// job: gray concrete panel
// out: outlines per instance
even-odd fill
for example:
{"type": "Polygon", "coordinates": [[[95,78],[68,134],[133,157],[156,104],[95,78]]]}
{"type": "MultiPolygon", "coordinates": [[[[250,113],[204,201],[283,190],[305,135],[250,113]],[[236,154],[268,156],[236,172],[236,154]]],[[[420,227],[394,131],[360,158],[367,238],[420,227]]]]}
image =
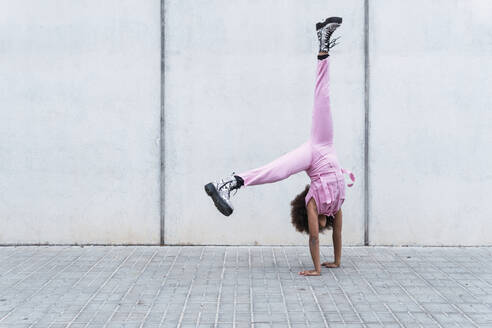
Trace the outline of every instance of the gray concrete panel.
{"type": "MultiPolygon", "coordinates": [[[[236,211],[228,219],[219,213],[203,190],[204,184],[214,179],[260,166],[295,148],[308,139],[311,122],[318,41],[315,32],[315,23],[329,16],[340,15],[345,20],[339,31],[341,44],[333,49],[331,58],[332,102],[335,125],[335,142],[342,165],[354,171],[358,179],[354,187],[347,190],[347,199],[344,205],[344,243],[360,245],[363,241],[363,175],[364,107],[363,1],[341,1],[337,2],[313,1],[300,3],[296,1],[209,1],[205,2],[185,1],[166,1],[165,80],[165,243],[227,244],[304,244],[307,237],[298,234],[290,224],[290,202],[309,182],[308,175],[301,173],[279,183],[241,189],[233,199],[236,211]]],[[[322,243],[330,243],[331,235],[322,238],[322,243]]]]}
{"type": "Polygon", "coordinates": [[[159,243],[159,231],[160,31],[160,1],[60,1],[0,1],[0,224],[0,243],[159,243]]]}
{"type": "Polygon", "coordinates": [[[492,143],[492,117],[490,92],[492,88],[492,22],[490,18],[492,3],[488,1],[386,1],[370,2],[370,114],[369,161],[370,244],[453,245],[491,245],[490,231],[492,176],[490,147],[492,143]]]}

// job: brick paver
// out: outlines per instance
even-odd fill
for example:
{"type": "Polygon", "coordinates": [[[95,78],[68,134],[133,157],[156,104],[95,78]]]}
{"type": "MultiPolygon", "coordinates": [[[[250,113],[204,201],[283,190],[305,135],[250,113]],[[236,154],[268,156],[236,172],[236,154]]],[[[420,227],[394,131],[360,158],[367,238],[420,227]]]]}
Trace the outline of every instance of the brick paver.
{"type": "MultiPolygon", "coordinates": [[[[262,327],[492,327],[492,248],[439,248],[343,247],[342,267],[335,269],[324,269],[321,277],[298,276],[298,271],[312,268],[308,247],[238,247],[190,246],[183,247],[125,246],[108,247],[100,246],[52,246],[40,247],[22,246],[18,247],[0,247],[0,327],[262,327]]],[[[322,260],[331,260],[332,251],[331,247],[322,247],[322,260]]]]}

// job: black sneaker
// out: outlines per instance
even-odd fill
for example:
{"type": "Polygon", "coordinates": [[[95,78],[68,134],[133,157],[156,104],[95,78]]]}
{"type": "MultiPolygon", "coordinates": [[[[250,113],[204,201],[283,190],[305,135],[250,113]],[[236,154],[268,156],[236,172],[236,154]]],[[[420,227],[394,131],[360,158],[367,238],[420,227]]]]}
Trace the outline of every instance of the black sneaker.
{"type": "Polygon", "coordinates": [[[330,39],[334,31],[341,25],[342,21],[342,17],[328,17],[324,22],[320,22],[316,23],[316,28],[318,39],[320,43],[319,48],[319,52],[324,52],[329,53],[329,50],[339,43],[335,43],[339,38],[335,38],[331,41],[330,39]]]}
{"type": "Polygon", "coordinates": [[[233,207],[230,201],[231,191],[240,188],[242,184],[238,180],[232,172],[232,175],[221,179],[217,181],[211,182],[204,186],[206,192],[212,199],[214,203],[217,208],[223,215],[227,216],[231,215],[233,211],[233,207]]]}

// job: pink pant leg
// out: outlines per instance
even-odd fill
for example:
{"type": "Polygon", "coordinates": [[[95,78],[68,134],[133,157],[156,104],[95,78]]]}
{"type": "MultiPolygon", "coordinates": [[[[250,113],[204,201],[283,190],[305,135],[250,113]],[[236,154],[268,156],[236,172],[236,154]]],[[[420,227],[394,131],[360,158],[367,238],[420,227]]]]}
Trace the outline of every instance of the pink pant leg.
{"type": "Polygon", "coordinates": [[[306,142],[292,151],[261,167],[238,174],[243,178],[245,186],[271,183],[285,179],[291,175],[306,170],[310,167],[312,159],[311,142],[315,145],[322,144],[333,144],[333,124],[329,100],[329,57],[326,58],[317,62],[317,73],[314,96],[314,105],[312,118],[311,141],[306,142]]]}
{"type": "Polygon", "coordinates": [[[244,186],[264,184],[276,182],[285,179],[294,174],[305,170],[311,165],[311,146],[309,142],[305,142],[304,144],[263,166],[238,174],[244,181],[244,186]]]}
{"type": "Polygon", "coordinates": [[[314,105],[312,117],[311,139],[314,145],[325,144],[333,144],[333,123],[330,105],[329,86],[329,64],[330,56],[322,60],[318,60],[317,65],[317,74],[314,95],[314,105]]]}

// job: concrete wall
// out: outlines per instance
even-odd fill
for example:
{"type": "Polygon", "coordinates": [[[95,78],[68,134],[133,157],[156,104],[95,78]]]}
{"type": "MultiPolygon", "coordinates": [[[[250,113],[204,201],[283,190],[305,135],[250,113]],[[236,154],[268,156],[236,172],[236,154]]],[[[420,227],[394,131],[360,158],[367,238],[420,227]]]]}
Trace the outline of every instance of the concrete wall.
{"type": "Polygon", "coordinates": [[[102,1],[24,0],[20,1],[0,1],[0,223],[0,243],[159,243],[160,91],[160,0],[133,1],[108,0],[102,1]]]}
{"type": "Polygon", "coordinates": [[[370,244],[453,245],[492,245],[490,233],[492,205],[490,195],[492,188],[491,148],[492,142],[492,102],[490,95],[492,88],[492,3],[488,1],[458,1],[438,0],[398,1],[386,0],[370,6],[370,134],[369,141],[370,193],[370,244]]]}
{"type": "MultiPolygon", "coordinates": [[[[335,142],[342,165],[354,170],[359,179],[355,187],[347,190],[347,200],[344,206],[344,242],[348,244],[363,244],[363,204],[364,78],[363,27],[364,19],[363,0],[327,3],[323,1],[298,2],[293,0],[280,2],[275,0],[257,2],[216,0],[201,2],[166,0],[165,81],[165,239],[167,243],[257,244],[305,244],[307,237],[296,232],[290,222],[290,202],[310,180],[304,172],[278,183],[241,189],[234,198],[235,212],[228,219],[219,213],[203,190],[204,184],[214,179],[260,166],[291,150],[307,140],[310,130],[318,43],[314,24],[329,15],[336,14],[344,17],[341,42],[332,52],[332,101],[335,124],[335,142]]],[[[322,243],[330,243],[331,235],[322,238],[322,243]]]]}
{"type": "MultiPolygon", "coordinates": [[[[353,170],[358,178],[354,188],[349,188],[344,209],[344,244],[358,245],[364,242],[364,169],[368,169],[369,240],[372,245],[489,245],[492,179],[490,147],[492,143],[490,99],[492,68],[491,4],[488,0],[369,1],[369,53],[364,53],[364,0],[338,1],[224,1],[165,0],[165,69],[163,142],[161,146],[161,79],[160,70],[161,44],[160,0],[0,1],[0,244],[25,243],[160,243],[160,150],[163,145],[165,242],[171,244],[305,244],[307,238],[295,232],[290,223],[289,202],[310,181],[303,172],[279,183],[240,189],[234,199],[236,211],[229,219],[218,213],[202,189],[209,180],[263,165],[303,143],[309,136],[315,74],[317,42],[313,24],[329,15],[343,15],[341,44],[332,51],[332,102],[335,124],[335,142],[342,165],[353,170]],[[364,61],[369,57],[369,138],[365,140],[364,61]],[[369,167],[364,166],[364,142],[369,146],[369,167]]],[[[330,243],[330,235],[325,235],[321,243],[330,243]]]]}

